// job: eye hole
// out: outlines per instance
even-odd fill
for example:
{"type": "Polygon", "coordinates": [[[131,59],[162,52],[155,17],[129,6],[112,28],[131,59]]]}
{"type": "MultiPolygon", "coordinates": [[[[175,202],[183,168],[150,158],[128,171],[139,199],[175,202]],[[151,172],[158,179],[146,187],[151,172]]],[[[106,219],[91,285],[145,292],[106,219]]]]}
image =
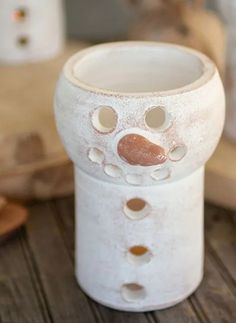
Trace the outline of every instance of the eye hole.
{"type": "Polygon", "coordinates": [[[100,107],[94,111],[92,118],[92,123],[95,129],[103,133],[108,133],[112,132],[115,128],[117,123],[117,119],[118,119],[116,112],[111,107],[107,106],[102,106],[100,107]]]}
{"type": "Polygon", "coordinates": [[[170,124],[170,119],[168,114],[165,109],[166,108],[160,107],[154,107],[152,108],[146,112],[145,119],[146,126],[152,130],[157,131],[162,131],[168,128],[170,124]]]}

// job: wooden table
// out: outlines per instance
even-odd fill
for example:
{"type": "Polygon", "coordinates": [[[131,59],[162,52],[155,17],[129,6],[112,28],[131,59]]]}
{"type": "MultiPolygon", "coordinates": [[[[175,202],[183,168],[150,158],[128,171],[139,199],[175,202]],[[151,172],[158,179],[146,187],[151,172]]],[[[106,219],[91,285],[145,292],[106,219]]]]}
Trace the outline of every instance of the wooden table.
{"type": "Polygon", "coordinates": [[[170,309],[142,314],[118,312],[99,305],[86,297],[77,285],[74,275],[74,218],[73,197],[46,202],[36,203],[29,206],[31,215],[26,227],[20,231],[16,237],[0,247],[0,323],[40,323],[44,322],[67,323],[191,323],[203,322],[222,323],[236,323],[236,213],[215,207],[210,205],[206,205],[206,252],[205,277],[200,287],[189,299],[170,309]]]}

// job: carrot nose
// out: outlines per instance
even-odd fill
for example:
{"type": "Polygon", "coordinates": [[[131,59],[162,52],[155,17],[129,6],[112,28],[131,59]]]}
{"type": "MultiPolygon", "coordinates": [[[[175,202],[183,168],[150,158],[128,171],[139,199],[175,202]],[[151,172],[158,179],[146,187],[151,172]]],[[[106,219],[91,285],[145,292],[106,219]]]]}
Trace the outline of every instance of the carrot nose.
{"type": "Polygon", "coordinates": [[[150,166],[163,164],[166,161],[167,157],[165,154],[165,150],[162,147],[151,142],[143,136],[135,134],[128,134],[121,138],[118,144],[117,150],[120,157],[128,163],[132,165],[150,166]]]}

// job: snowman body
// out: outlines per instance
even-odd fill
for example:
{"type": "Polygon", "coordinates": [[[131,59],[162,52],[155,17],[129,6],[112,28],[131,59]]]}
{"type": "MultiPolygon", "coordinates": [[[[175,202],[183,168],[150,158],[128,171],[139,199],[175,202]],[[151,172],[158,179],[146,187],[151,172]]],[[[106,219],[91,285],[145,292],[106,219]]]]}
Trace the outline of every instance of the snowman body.
{"type": "Polygon", "coordinates": [[[28,1],[22,0],[14,0],[12,1],[2,0],[0,4],[0,63],[12,64],[29,62],[47,59],[55,56],[62,50],[64,42],[64,26],[63,5],[62,0],[53,0],[47,1],[43,0],[39,1],[33,0],[28,1]]]}
{"type": "Polygon", "coordinates": [[[194,51],[172,45],[144,42],[126,42],[96,46],[80,52],[71,58],[65,66],[57,87],[55,102],[55,111],[58,129],[67,151],[75,166],[76,212],[76,275],[81,288],[95,300],[112,308],[130,311],[144,311],[164,308],[176,304],[192,293],[200,283],[203,273],[203,194],[204,164],[214,150],[222,130],[224,119],[224,94],[219,75],[213,63],[203,55],[194,51]]]}

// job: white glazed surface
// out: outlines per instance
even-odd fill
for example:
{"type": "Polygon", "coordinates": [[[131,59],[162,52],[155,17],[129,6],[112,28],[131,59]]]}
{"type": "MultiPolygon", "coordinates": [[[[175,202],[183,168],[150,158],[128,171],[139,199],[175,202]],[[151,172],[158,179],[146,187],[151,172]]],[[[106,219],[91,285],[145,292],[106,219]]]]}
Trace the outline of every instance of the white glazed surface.
{"type": "Polygon", "coordinates": [[[196,289],[202,278],[203,248],[203,179],[204,165],[214,150],[222,131],[224,120],[224,93],[218,72],[212,62],[202,54],[179,46],[145,42],[124,42],[97,46],[81,52],[72,57],[65,66],[57,87],[55,99],[55,111],[58,129],[67,152],[75,164],[76,176],[76,275],[83,290],[90,296],[103,304],[118,309],[130,311],[143,311],[163,308],[173,305],[186,297],[196,289]],[[150,166],[132,165],[119,157],[117,146],[121,139],[128,134],[139,135],[164,148],[167,158],[163,164],[150,166]],[[92,122],[95,110],[101,106],[111,107],[116,113],[118,121],[114,130],[103,134],[96,130],[92,122]],[[162,106],[169,120],[158,130],[150,130],[145,123],[145,115],[150,108],[162,106]],[[124,210],[125,203],[132,198],[144,199],[148,206],[146,217],[135,220],[127,216],[124,210]],[[128,257],[129,248],[136,245],[146,246],[151,255],[149,263],[132,263],[128,257]],[[141,285],[143,294],[138,299],[128,300],[124,297],[122,286],[131,283],[141,285]],[[185,146],[185,153],[179,161],[170,160],[170,150],[176,146],[185,146]],[[155,171],[169,174],[162,179],[153,177],[155,171]],[[111,165],[115,168],[117,177],[112,177],[111,165]],[[152,71],[158,72],[158,66],[160,71],[160,81],[152,71]],[[99,153],[94,160],[94,148],[98,149],[99,153]],[[90,61],[89,52],[96,56],[94,60],[90,61]],[[109,70],[104,69],[106,61],[109,70]],[[149,80],[147,71],[152,74],[149,80]]]}
{"type": "MultiPolygon", "coordinates": [[[[222,85],[218,73],[213,64],[204,55],[198,54],[207,66],[207,71],[201,82],[197,81],[192,84],[193,88],[189,90],[184,89],[177,91],[167,91],[133,95],[123,94],[109,94],[87,91],[76,85],[76,80],[72,78],[70,73],[73,65],[79,59],[77,54],[67,63],[59,81],[55,100],[57,124],[67,151],[70,157],[79,168],[97,178],[105,181],[122,184],[126,184],[126,176],[130,174],[140,175],[140,185],[157,185],[150,175],[155,169],[160,168],[155,166],[147,167],[129,165],[117,156],[117,141],[123,136],[128,133],[140,134],[152,141],[161,145],[167,153],[174,145],[183,144],[187,147],[187,154],[179,163],[168,160],[162,167],[168,168],[172,174],[169,181],[178,179],[189,174],[204,164],[215,149],[216,143],[219,139],[224,122],[224,98],[222,85]],[[117,112],[118,118],[117,126],[113,132],[106,134],[101,134],[92,127],[91,114],[100,106],[110,106],[117,112]],[[164,131],[157,132],[148,130],[144,123],[145,112],[155,106],[160,106],[164,108],[169,116],[171,126],[164,131]],[[104,163],[100,165],[90,162],[88,158],[88,150],[95,147],[104,152],[104,163]],[[106,175],[104,169],[104,164],[110,164],[120,167],[122,174],[119,178],[113,178],[106,175]]],[[[139,45],[133,45],[138,50],[139,45]]],[[[189,49],[190,53],[195,52],[189,49]]],[[[148,45],[151,50],[152,45],[148,45]]],[[[176,72],[172,69],[171,73],[176,72]]]]}
{"type": "Polygon", "coordinates": [[[201,281],[203,272],[203,167],[179,181],[152,187],[134,187],[117,185],[94,179],[80,170],[76,169],[77,216],[76,221],[76,275],[83,290],[98,301],[111,307],[131,311],[144,311],[162,308],[172,305],[186,297],[194,291],[201,281]],[[128,218],[123,211],[126,201],[135,197],[142,197],[151,207],[150,211],[146,217],[136,221],[128,218]],[[146,297],[136,302],[128,302],[123,298],[121,293],[122,285],[130,282],[141,284],[146,289],[146,297]],[[139,265],[133,264],[128,260],[127,251],[132,245],[142,245],[148,248],[152,254],[150,262],[139,265]]]}
{"type": "Polygon", "coordinates": [[[62,51],[64,43],[64,25],[63,0],[53,0],[47,1],[43,0],[39,1],[32,0],[28,1],[22,0],[15,0],[11,1],[5,0],[1,0],[0,7],[0,63],[10,64],[30,62],[47,59],[53,57],[62,51]],[[21,21],[17,21],[14,17],[14,12],[22,7],[26,12],[26,17],[21,21]],[[18,42],[21,37],[25,37],[28,39],[28,43],[23,46],[18,42]]]}

